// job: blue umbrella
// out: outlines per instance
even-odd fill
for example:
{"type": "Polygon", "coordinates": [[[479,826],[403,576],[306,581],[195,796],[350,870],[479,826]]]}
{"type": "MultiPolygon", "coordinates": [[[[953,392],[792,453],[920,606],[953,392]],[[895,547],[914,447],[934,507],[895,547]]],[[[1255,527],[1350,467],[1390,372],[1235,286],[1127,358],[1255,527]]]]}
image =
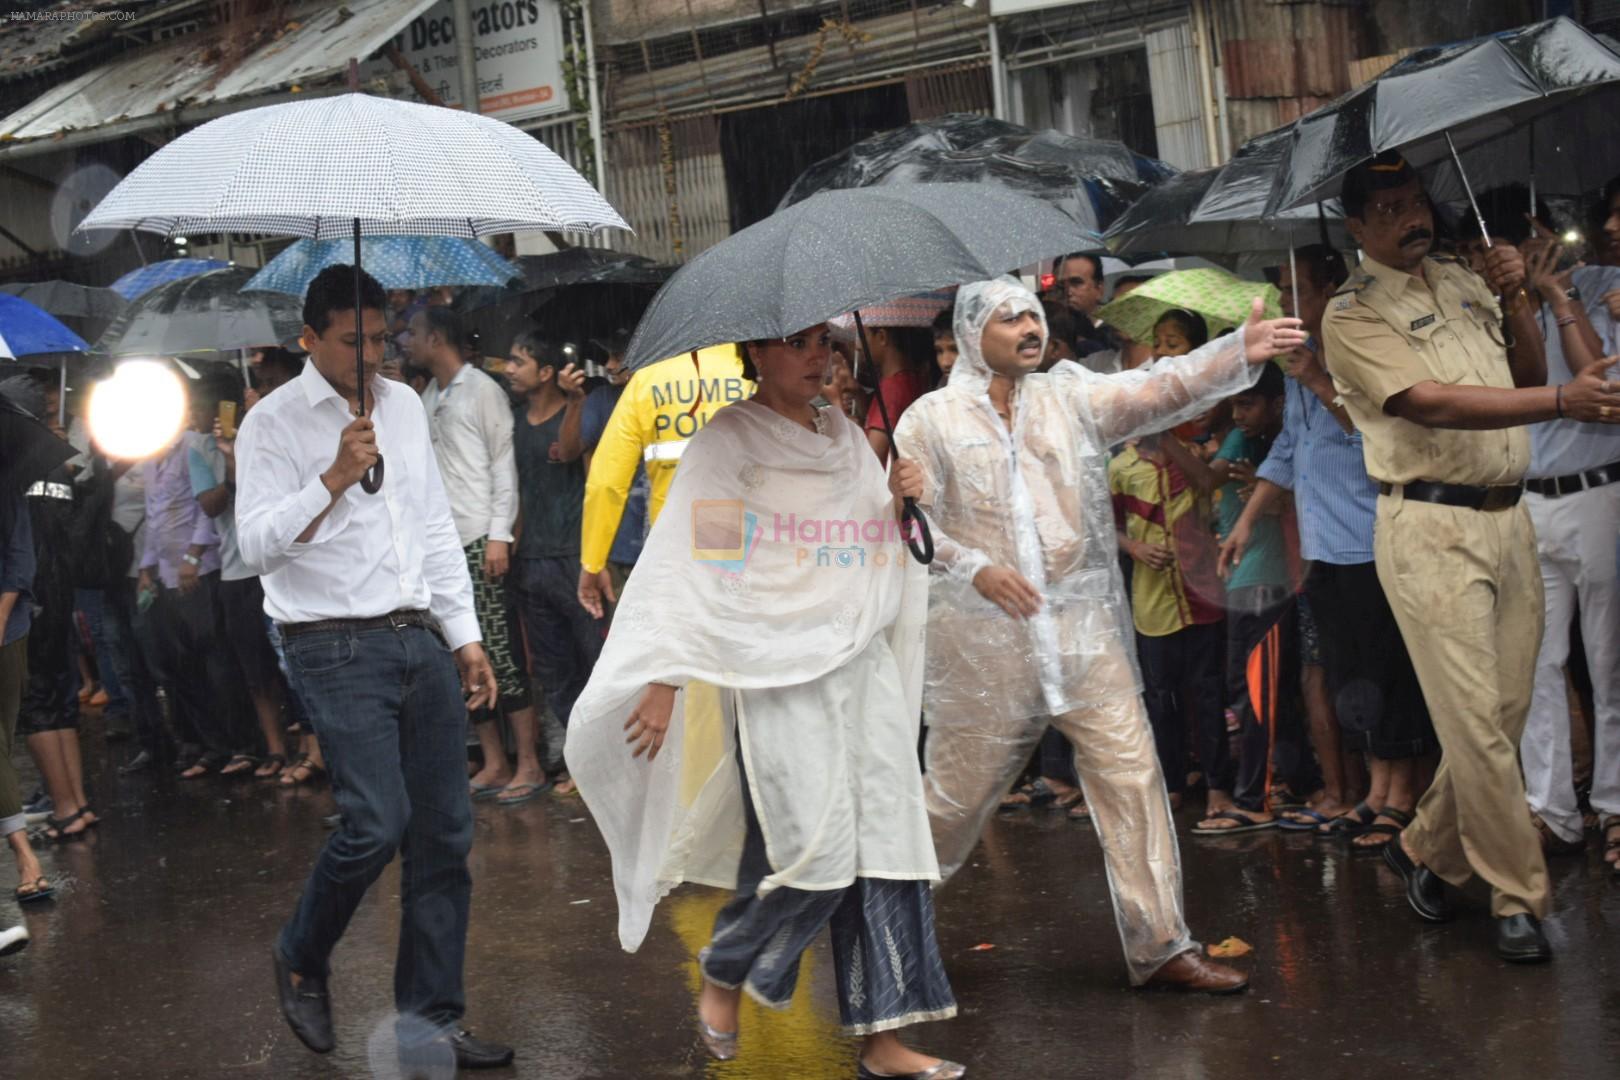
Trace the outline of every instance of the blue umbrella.
{"type": "Polygon", "coordinates": [[[149,264],[126,274],[110,285],[112,290],[120,294],[125,300],[132,301],[154,288],[172,281],[189,277],[212,270],[224,268],[230,264],[221,260],[184,258],[167,260],[149,264]]]}
{"type": "MultiPolygon", "coordinates": [[[[417,289],[448,285],[501,285],[522,273],[520,269],[478,240],[447,236],[389,235],[363,238],[361,246],[364,268],[386,289],[417,289]]],[[[328,266],[353,262],[353,242],[339,239],[317,240],[304,239],[296,243],[276,257],[243,287],[245,291],[267,291],[303,296],[310,282],[328,266]]]]}
{"type": "Polygon", "coordinates": [[[34,304],[15,296],[0,294],[0,358],[13,358],[46,353],[83,352],[89,348],[84,341],[55,318],[34,304]]]}

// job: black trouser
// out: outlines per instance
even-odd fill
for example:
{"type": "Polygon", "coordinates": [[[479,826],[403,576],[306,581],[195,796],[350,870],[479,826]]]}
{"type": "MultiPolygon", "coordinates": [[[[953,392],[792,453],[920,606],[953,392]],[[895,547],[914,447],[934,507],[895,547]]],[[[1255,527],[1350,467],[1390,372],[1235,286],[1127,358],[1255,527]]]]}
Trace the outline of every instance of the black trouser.
{"type": "Polygon", "coordinates": [[[1211,790],[1231,791],[1234,767],[1229,755],[1225,725],[1222,661],[1223,625],[1219,622],[1190,626],[1169,635],[1152,637],[1138,633],[1136,638],[1148,712],[1168,792],[1173,793],[1184,791],[1188,769],[1186,735],[1189,725],[1193,728],[1200,765],[1211,790]]]}
{"type": "Polygon", "coordinates": [[[172,760],[174,752],[173,740],[165,726],[156,693],[157,682],[150,656],[160,634],[151,608],[145,614],[138,610],[134,580],[127,578],[103,591],[103,628],[109,660],[125,695],[135,733],[140,746],[161,764],[172,760]]]}
{"type": "Polygon", "coordinates": [[[1313,565],[1305,586],[1322,644],[1323,661],[1346,751],[1366,751],[1383,760],[1407,759],[1431,752],[1437,744],[1423,694],[1405,645],[1372,562],[1344,566],[1318,562],[1313,565]]]}
{"type": "Polygon", "coordinates": [[[1251,812],[1265,811],[1270,787],[1273,746],[1280,740],[1285,717],[1290,718],[1289,733],[1297,733],[1299,672],[1296,609],[1291,591],[1285,586],[1256,585],[1228,590],[1227,677],[1228,699],[1239,721],[1239,751],[1233,798],[1238,808],[1251,812]]]}
{"type": "Polygon", "coordinates": [[[78,693],[80,677],[77,661],[77,632],[74,622],[74,590],[65,570],[48,556],[41,561],[35,577],[33,599],[22,598],[21,602],[38,604],[39,608],[32,621],[27,652],[28,678],[23,694],[17,729],[25,737],[52,731],[77,729],[79,713],[78,693]]]}
{"type": "Polygon", "coordinates": [[[220,577],[218,571],[200,576],[197,586],[189,594],[163,587],[152,611],[156,616],[163,683],[168,687],[176,728],[183,742],[201,750],[201,762],[213,768],[235,754],[252,754],[255,744],[254,729],[232,695],[242,692],[228,683],[224,648],[217,621],[217,593],[220,577]]]}

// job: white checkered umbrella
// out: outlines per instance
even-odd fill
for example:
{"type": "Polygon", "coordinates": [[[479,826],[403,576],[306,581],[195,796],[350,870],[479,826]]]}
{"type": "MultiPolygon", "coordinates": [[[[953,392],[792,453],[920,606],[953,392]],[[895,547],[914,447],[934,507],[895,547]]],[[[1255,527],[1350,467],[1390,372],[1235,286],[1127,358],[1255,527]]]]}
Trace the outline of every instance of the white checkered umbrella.
{"type": "MultiPolygon", "coordinates": [[[[137,229],[165,234],[241,232],[353,240],[356,296],[359,292],[362,235],[428,235],[468,237],[536,230],[590,233],[629,226],[583,177],[538,140],[501,121],[457,110],[354,93],[262,107],[222,117],[200,126],[161,148],[114,188],[78,229],[137,229]]],[[[361,485],[372,493],[381,486],[381,464],[361,485]]],[[[364,386],[362,347],[357,337],[356,360],[364,386]]]]}
{"type": "Polygon", "coordinates": [[[444,235],[470,237],[533,230],[593,233],[608,228],[629,227],[592,185],[540,141],[502,121],[452,109],[359,94],[348,94],[262,107],[217,118],[165,145],[124,179],[81,223],[79,230],[131,228],[167,234],[232,231],[314,238],[350,238],[356,219],[363,235],[444,235]]]}

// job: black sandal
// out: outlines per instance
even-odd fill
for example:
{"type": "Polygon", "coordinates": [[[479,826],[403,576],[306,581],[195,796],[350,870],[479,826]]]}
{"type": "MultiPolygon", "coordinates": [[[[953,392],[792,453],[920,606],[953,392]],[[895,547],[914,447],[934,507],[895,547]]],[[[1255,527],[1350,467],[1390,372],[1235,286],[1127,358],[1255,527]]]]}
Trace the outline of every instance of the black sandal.
{"type": "Polygon", "coordinates": [[[43,824],[45,826],[38,836],[43,840],[55,843],[67,842],[83,838],[91,827],[89,822],[84,829],[71,833],[66,832],[66,827],[83,818],[91,809],[86,804],[74,813],[64,818],[48,817],[43,824]]]}
{"type": "Polygon", "coordinates": [[[273,771],[267,772],[260,772],[256,769],[253,773],[253,778],[260,780],[269,780],[277,778],[287,766],[287,760],[285,755],[280,753],[268,754],[260,766],[261,769],[267,766],[274,765],[273,771]]]}
{"type": "Polygon", "coordinates": [[[1373,810],[1364,802],[1359,802],[1352,810],[1315,829],[1313,834],[1320,838],[1339,839],[1350,839],[1366,831],[1378,817],[1378,812],[1373,810]]]}
{"type": "Polygon", "coordinates": [[[55,893],[55,888],[45,876],[41,875],[31,881],[20,884],[14,891],[14,896],[17,903],[22,904],[44,901],[53,897],[55,893]],[[32,887],[25,890],[25,886],[32,887]]]}
{"type": "Polygon", "coordinates": [[[236,777],[252,773],[259,763],[259,759],[251,755],[239,754],[232,755],[220,769],[220,775],[230,777],[236,777]],[[239,768],[232,768],[240,764],[245,767],[239,768]]]}
{"type": "Polygon", "coordinates": [[[326,775],[327,771],[322,765],[316,763],[309,756],[304,756],[282,773],[279,782],[285,786],[293,787],[316,783],[320,779],[326,775]],[[305,770],[306,775],[300,779],[293,778],[293,774],[301,769],[305,770]]]}
{"type": "Polygon", "coordinates": [[[1390,818],[1398,824],[1379,823],[1376,819],[1360,833],[1348,839],[1353,852],[1360,854],[1379,854],[1387,845],[1395,840],[1406,827],[1412,824],[1413,814],[1391,806],[1385,806],[1377,816],[1390,818]],[[1381,836],[1386,838],[1370,843],[1362,843],[1358,840],[1363,836],[1381,836]]]}

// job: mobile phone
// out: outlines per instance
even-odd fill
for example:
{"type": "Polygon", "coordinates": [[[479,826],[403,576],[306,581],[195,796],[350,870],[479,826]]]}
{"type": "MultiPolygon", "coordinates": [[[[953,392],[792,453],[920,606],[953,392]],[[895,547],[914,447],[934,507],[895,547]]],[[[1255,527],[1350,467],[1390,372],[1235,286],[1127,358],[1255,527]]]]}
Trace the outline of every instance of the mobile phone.
{"type": "Polygon", "coordinates": [[[218,419],[222,436],[229,439],[234,439],[237,434],[237,403],[229,400],[218,403],[218,419]]]}

